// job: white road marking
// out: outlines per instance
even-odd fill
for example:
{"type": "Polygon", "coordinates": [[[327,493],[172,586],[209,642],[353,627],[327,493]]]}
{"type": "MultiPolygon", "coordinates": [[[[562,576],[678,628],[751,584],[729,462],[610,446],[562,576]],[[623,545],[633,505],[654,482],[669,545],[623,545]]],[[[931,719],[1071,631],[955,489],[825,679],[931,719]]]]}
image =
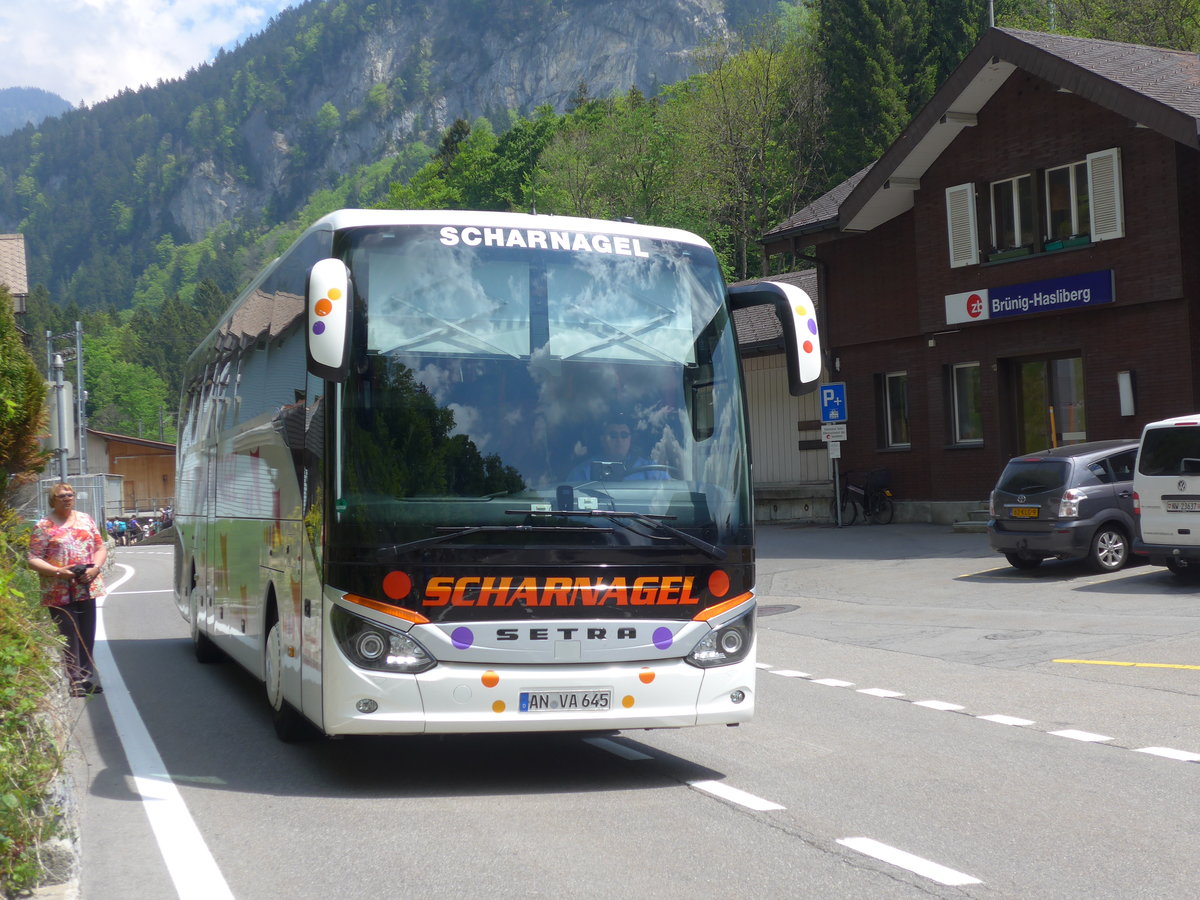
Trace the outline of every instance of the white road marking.
{"type": "Polygon", "coordinates": [[[720,798],[751,809],[761,811],[783,810],[785,807],[714,780],[699,780],[689,782],[690,786],[720,798]]]}
{"type": "Polygon", "coordinates": [[[1181,761],[1196,762],[1200,762],[1200,754],[1163,747],[1145,747],[1134,751],[1150,754],[1181,761]]]}
{"type": "Polygon", "coordinates": [[[964,709],[964,706],[937,700],[928,700],[924,701],[916,701],[913,705],[925,707],[937,710],[948,711],[955,711],[964,709]]]}
{"type": "Polygon", "coordinates": [[[649,755],[606,738],[591,737],[582,739],[584,742],[617,756],[627,760],[649,760],[654,758],[649,755]]]}
{"type": "Polygon", "coordinates": [[[1103,742],[1112,740],[1111,737],[1078,730],[1068,729],[1048,733],[1052,735],[1063,737],[1079,741],[1090,742],[1103,742]]]}
{"type": "MultiPolygon", "coordinates": [[[[104,597],[97,602],[95,657],[105,690],[104,697],[128,761],[133,779],[133,789],[140,797],[174,886],[181,900],[215,900],[222,897],[232,900],[233,895],[189,812],[129,694],[107,641],[103,618],[104,597]]],[[[130,566],[118,563],[126,572],[109,588],[116,588],[134,576],[135,570],[130,566]]]]}
{"type": "Polygon", "coordinates": [[[854,683],[837,679],[829,678],[823,679],[814,679],[812,683],[829,686],[838,687],[848,687],[853,686],[854,683]]]}
{"type": "Polygon", "coordinates": [[[982,883],[979,879],[863,836],[852,838],[839,839],[837,843],[863,854],[907,870],[926,878],[948,886],[959,886],[982,883]]]}
{"type": "Polygon", "coordinates": [[[868,689],[860,689],[856,692],[883,698],[892,698],[903,697],[904,693],[878,688],[870,688],[868,689]]]}
{"type": "Polygon", "coordinates": [[[778,676],[792,678],[801,678],[805,679],[813,677],[808,673],[802,672],[794,670],[780,669],[778,670],[772,670],[771,673],[778,676]]]}
{"type": "Polygon", "coordinates": [[[1035,724],[1034,720],[1029,720],[1011,716],[998,714],[978,716],[979,719],[996,723],[1014,726],[1026,726],[1035,724]]]}

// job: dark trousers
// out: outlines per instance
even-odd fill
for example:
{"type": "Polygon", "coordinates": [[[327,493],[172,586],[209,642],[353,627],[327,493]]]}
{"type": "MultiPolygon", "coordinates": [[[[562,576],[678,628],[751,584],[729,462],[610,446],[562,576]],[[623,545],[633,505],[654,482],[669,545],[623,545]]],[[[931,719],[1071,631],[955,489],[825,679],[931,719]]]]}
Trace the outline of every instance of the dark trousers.
{"type": "Polygon", "coordinates": [[[96,605],[93,597],[61,607],[52,606],[48,607],[51,616],[66,641],[65,658],[68,675],[73,686],[96,681],[93,653],[96,623],[96,605]]]}

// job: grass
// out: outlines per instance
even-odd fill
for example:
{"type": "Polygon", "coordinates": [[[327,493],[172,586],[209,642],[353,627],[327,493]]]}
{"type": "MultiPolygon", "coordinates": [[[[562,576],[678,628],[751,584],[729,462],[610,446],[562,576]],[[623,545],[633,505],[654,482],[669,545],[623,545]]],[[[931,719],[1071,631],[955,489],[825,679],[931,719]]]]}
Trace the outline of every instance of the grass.
{"type": "Polygon", "coordinates": [[[67,741],[63,724],[56,719],[51,700],[61,689],[61,641],[51,620],[39,604],[38,579],[24,564],[28,529],[11,519],[0,522],[0,891],[6,899],[19,896],[36,886],[42,874],[41,847],[60,832],[60,811],[52,807],[52,785],[63,769],[67,741]]]}

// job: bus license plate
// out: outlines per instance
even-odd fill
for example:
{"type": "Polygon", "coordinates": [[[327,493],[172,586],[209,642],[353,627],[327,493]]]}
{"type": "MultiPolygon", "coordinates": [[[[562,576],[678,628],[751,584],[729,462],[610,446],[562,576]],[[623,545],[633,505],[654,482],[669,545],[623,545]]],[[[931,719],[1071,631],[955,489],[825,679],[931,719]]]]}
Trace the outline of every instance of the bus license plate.
{"type": "Polygon", "coordinates": [[[519,696],[519,712],[554,712],[567,711],[602,712],[611,709],[611,689],[588,689],[586,690],[564,690],[522,691],[519,696]]]}
{"type": "Polygon", "coordinates": [[[1038,518],[1039,514],[1039,507],[1013,507],[1010,512],[1014,518],[1038,518]]]}

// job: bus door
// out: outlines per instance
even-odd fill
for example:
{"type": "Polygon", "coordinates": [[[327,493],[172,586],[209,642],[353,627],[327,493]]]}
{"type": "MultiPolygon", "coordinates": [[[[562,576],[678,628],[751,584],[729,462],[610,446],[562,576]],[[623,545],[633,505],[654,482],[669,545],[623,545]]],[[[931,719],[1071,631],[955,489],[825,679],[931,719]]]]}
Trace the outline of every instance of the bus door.
{"type": "Polygon", "coordinates": [[[322,685],[323,586],[324,582],[323,552],[326,511],[324,494],[326,453],[325,435],[330,432],[325,426],[330,411],[326,408],[324,379],[309,374],[307,378],[305,397],[305,420],[303,447],[293,449],[303,502],[303,519],[301,525],[303,536],[300,558],[302,590],[300,632],[302,652],[301,690],[302,712],[317,725],[323,724],[322,685]]]}

